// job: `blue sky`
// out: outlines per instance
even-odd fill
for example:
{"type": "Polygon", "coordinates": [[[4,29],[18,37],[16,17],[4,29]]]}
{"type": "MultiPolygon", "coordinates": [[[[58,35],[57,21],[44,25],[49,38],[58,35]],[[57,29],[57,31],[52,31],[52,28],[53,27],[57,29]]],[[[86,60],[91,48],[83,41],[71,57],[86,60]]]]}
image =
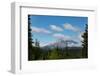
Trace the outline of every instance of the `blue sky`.
{"type": "Polygon", "coordinates": [[[36,15],[31,15],[31,23],[32,33],[33,37],[32,35],[33,40],[37,39],[40,43],[40,46],[44,46],[48,44],[53,43],[59,40],[73,40],[78,42],[77,46],[81,46],[81,40],[82,40],[81,36],[85,29],[85,24],[88,24],[88,19],[87,17],[83,17],[67,16],[52,16],[36,15]]]}

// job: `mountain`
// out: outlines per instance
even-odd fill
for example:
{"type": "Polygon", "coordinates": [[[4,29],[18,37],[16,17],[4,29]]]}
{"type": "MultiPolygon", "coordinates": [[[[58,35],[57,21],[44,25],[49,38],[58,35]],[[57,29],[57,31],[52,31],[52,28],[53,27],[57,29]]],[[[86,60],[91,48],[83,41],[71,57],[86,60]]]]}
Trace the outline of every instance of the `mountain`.
{"type": "Polygon", "coordinates": [[[41,48],[50,49],[57,47],[60,48],[65,48],[66,46],[69,47],[75,47],[76,44],[78,44],[78,42],[71,40],[65,40],[67,41],[60,40],[60,41],[52,43],[53,44],[49,44],[41,48]]]}

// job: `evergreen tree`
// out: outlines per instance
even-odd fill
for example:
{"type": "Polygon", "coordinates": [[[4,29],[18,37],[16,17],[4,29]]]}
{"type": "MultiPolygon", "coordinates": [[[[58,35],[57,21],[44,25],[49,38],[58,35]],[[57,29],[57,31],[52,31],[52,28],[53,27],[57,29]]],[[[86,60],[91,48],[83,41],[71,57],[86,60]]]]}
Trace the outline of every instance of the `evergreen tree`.
{"type": "Polygon", "coordinates": [[[66,49],[67,52],[68,50],[68,43],[69,42],[65,41],[66,45],[65,49],[66,49]]]}
{"type": "Polygon", "coordinates": [[[68,41],[64,41],[66,45],[66,47],[64,49],[63,54],[63,58],[67,58],[68,56],[68,41]]]}
{"type": "Polygon", "coordinates": [[[59,59],[60,58],[58,52],[59,51],[55,48],[53,49],[52,49],[48,56],[48,59],[59,59]]]}
{"type": "Polygon", "coordinates": [[[37,47],[40,47],[40,44],[38,40],[36,38],[35,43],[36,48],[37,47]]]}
{"type": "Polygon", "coordinates": [[[85,31],[82,36],[83,37],[82,46],[83,46],[82,55],[85,59],[86,58],[88,57],[88,25],[86,23],[85,31]]]}
{"type": "Polygon", "coordinates": [[[28,60],[32,60],[33,59],[32,48],[33,48],[32,43],[34,43],[32,40],[32,35],[31,30],[32,32],[31,27],[31,19],[29,14],[28,17],[28,60]]]}

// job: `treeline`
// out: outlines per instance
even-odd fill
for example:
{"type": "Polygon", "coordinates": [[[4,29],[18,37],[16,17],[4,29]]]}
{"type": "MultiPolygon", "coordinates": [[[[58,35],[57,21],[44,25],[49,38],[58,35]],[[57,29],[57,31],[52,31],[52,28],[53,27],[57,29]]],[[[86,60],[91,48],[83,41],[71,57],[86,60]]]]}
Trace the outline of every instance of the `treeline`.
{"type": "Polygon", "coordinates": [[[32,51],[30,55],[30,59],[28,60],[47,60],[60,59],[71,59],[78,58],[82,58],[82,48],[81,47],[77,47],[69,48],[67,46],[67,50],[66,48],[61,49],[63,48],[57,48],[57,47],[52,49],[46,50],[39,47],[34,47],[33,45],[32,50],[32,51]]]}

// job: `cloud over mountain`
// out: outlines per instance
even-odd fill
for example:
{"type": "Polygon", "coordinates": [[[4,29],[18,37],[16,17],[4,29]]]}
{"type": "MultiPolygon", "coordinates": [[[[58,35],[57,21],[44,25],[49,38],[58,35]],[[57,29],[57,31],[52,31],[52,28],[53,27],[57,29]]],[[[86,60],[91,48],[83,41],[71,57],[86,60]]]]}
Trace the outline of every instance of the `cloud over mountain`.
{"type": "Polygon", "coordinates": [[[71,38],[68,36],[66,36],[60,33],[56,33],[52,35],[54,36],[52,37],[54,37],[61,40],[67,40],[71,38]]]}

